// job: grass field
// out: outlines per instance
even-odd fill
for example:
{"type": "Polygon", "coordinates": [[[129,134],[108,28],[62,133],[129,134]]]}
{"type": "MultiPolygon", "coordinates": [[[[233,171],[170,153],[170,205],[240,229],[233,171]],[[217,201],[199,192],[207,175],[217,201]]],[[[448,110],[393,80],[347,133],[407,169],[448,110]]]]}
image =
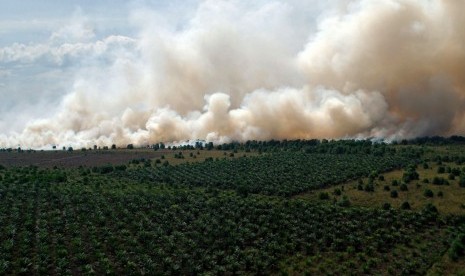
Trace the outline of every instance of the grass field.
{"type": "MultiPolygon", "coordinates": [[[[437,170],[439,166],[433,162],[428,163],[429,168],[425,169],[420,165],[417,169],[419,176],[419,180],[412,180],[410,183],[406,184],[407,190],[402,190],[402,177],[405,170],[398,170],[382,174],[384,181],[378,178],[373,181],[374,191],[359,190],[359,180],[356,180],[341,184],[321,190],[313,191],[296,196],[298,198],[302,198],[317,201],[321,193],[328,193],[335,200],[339,200],[342,196],[347,196],[351,203],[356,206],[375,207],[382,207],[384,203],[388,203],[395,208],[400,208],[404,202],[408,202],[412,210],[420,210],[430,203],[434,204],[441,213],[461,215],[465,214],[465,188],[459,187],[459,177],[455,177],[455,180],[448,179],[448,173],[438,174],[437,170]],[[449,183],[448,185],[436,185],[432,183],[434,177],[441,177],[447,179],[449,183]],[[432,197],[425,196],[425,190],[430,190],[434,193],[432,197]],[[394,198],[391,195],[392,191],[397,191],[398,196],[394,198]],[[429,183],[424,183],[424,179],[428,179],[429,183]],[[393,185],[395,179],[399,184],[393,185]],[[442,192],[442,196],[438,195],[442,192]]],[[[462,169],[463,166],[459,166],[452,163],[444,163],[442,166],[462,169]]],[[[369,181],[367,177],[362,179],[363,184],[360,185],[364,188],[369,181]]]]}

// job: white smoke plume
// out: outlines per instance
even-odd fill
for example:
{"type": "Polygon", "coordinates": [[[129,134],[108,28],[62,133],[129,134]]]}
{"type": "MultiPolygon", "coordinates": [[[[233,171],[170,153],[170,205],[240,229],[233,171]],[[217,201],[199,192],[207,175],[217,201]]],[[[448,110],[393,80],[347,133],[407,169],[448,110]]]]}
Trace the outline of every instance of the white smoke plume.
{"type": "MultiPolygon", "coordinates": [[[[215,142],[242,141],[253,139],[333,138],[356,137],[407,138],[425,135],[465,134],[465,18],[460,13],[465,10],[464,1],[366,0],[340,2],[336,5],[324,5],[317,1],[274,1],[208,0],[199,2],[188,18],[177,22],[168,15],[145,9],[136,9],[130,19],[141,30],[137,37],[112,36],[97,41],[88,30],[72,30],[86,37],[86,42],[63,44],[52,51],[39,47],[32,49],[40,57],[51,55],[57,63],[73,58],[73,53],[93,53],[81,70],[75,75],[72,88],[62,101],[56,114],[29,122],[23,131],[0,136],[0,146],[22,145],[32,147],[41,147],[52,144],[83,146],[133,143],[139,145],[193,139],[204,139],[215,142]],[[317,5],[324,11],[313,21],[306,18],[317,5]],[[106,62],[97,62],[103,54],[106,62]]],[[[14,49],[0,51],[0,59],[34,58],[14,49]]]]}

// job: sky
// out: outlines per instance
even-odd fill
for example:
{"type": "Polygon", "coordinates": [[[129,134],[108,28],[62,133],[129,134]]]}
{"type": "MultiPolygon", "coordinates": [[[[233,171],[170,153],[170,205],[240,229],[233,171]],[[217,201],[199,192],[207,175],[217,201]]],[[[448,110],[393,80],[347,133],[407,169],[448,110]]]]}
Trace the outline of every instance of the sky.
{"type": "Polygon", "coordinates": [[[84,146],[134,143],[138,145],[194,139],[203,139],[217,143],[253,139],[367,138],[372,137],[389,139],[410,138],[418,136],[464,134],[465,122],[464,81],[462,77],[465,72],[463,19],[459,12],[465,7],[460,1],[366,0],[322,1],[245,0],[129,1],[116,0],[86,1],[20,1],[0,0],[0,147],[16,147],[48,148],[52,145],[84,146]]]}
{"type": "Polygon", "coordinates": [[[124,1],[8,1],[2,0],[0,14],[0,45],[1,49],[0,70],[0,95],[2,99],[0,103],[0,131],[4,132],[15,131],[20,131],[28,121],[39,116],[49,116],[59,103],[61,98],[67,93],[72,82],[73,75],[80,65],[79,60],[65,62],[59,58],[54,60],[50,55],[52,51],[67,43],[77,43],[96,39],[107,36],[114,32],[121,34],[130,34],[131,30],[127,26],[127,5],[124,1]],[[89,28],[89,36],[94,38],[87,37],[85,32],[79,34],[79,28],[89,28]],[[113,2],[117,5],[109,5],[113,2]]]}

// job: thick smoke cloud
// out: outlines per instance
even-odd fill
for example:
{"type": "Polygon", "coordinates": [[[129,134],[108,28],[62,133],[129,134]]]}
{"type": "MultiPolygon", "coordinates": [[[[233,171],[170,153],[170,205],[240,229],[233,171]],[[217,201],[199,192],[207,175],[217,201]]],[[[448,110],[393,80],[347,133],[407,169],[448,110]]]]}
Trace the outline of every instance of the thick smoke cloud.
{"type": "MultiPolygon", "coordinates": [[[[94,53],[76,74],[69,94],[65,96],[55,115],[28,123],[22,132],[0,136],[0,146],[22,145],[40,147],[52,144],[84,146],[134,143],[140,145],[162,142],[202,139],[217,142],[254,139],[332,138],[358,137],[405,138],[423,135],[465,134],[465,40],[464,17],[460,14],[465,8],[463,1],[414,1],[407,0],[349,1],[333,6],[319,2],[285,1],[239,1],[202,1],[189,13],[190,17],[178,22],[166,14],[142,9],[134,11],[131,21],[140,29],[139,36],[132,38],[114,36],[95,41],[88,30],[72,29],[73,33],[85,35],[86,41],[58,47],[60,55],[52,55],[57,63],[72,57],[74,52],[94,53]],[[317,18],[307,16],[324,6],[323,11],[317,18]]],[[[0,58],[35,58],[18,51],[16,55],[0,51],[0,58]]],[[[33,48],[40,58],[48,54],[47,50],[33,48]]],[[[63,30],[54,35],[64,36],[63,30]]]]}

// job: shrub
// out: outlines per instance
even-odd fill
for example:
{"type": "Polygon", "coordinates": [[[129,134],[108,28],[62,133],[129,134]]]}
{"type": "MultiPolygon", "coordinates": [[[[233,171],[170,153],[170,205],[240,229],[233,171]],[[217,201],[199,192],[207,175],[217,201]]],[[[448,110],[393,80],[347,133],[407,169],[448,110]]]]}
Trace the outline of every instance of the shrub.
{"type": "Polygon", "coordinates": [[[342,194],[341,190],[338,188],[336,188],[333,193],[334,195],[339,196],[342,194]]]}
{"type": "Polygon", "coordinates": [[[433,197],[434,195],[435,194],[431,191],[433,190],[427,189],[424,191],[424,196],[427,197],[433,197]]]}
{"type": "Polygon", "coordinates": [[[444,178],[435,176],[433,179],[433,182],[431,182],[435,185],[443,185],[444,183],[445,178],[444,180],[444,178]]]}
{"type": "Polygon", "coordinates": [[[441,174],[445,173],[445,167],[443,166],[439,166],[437,170],[438,175],[439,174],[441,174]]]}
{"type": "Polygon", "coordinates": [[[398,180],[392,180],[391,184],[393,185],[391,186],[398,186],[398,180]]]}
{"type": "Polygon", "coordinates": [[[388,210],[391,209],[391,204],[389,203],[384,203],[382,207],[384,210],[388,210]]]}
{"type": "Polygon", "coordinates": [[[347,196],[345,194],[340,201],[339,200],[337,204],[342,207],[348,207],[352,204],[351,203],[347,196]]]}
{"type": "Polygon", "coordinates": [[[401,204],[401,209],[406,210],[410,210],[411,208],[410,204],[406,201],[401,204]]]}
{"type": "Polygon", "coordinates": [[[113,172],[114,168],[112,165],[103,165],[105,166],[101,166],[99,169],[100,173],[103,174],[107,174],[113,172]]]}
{"type": "Polygon", "coordinates": [[[391,198],[397,198],[398,197],[398,193],[397,190],[392,190],[390,194],[391,198]]]}
{"type": "Polygon", "coordinates": [[[390,186],[386,185],[384,187],[385,192],[386,191],[390,191],[390,186]]]}
{"type": "Polygon", "coordinates": [[[459,176],[461,172],[460,169],[461,168],[453,168],[451,171],[452,174],[456,176],[459,176]]]}
{"type": "Polygon", "coordinates": [[[367,183],[364,188],[365,191],[370,192],[374,192],[374,185],[371,183],[367,183]]]}
{"type": "Polygon", "coordinates": [[[405,183],[408,183],[413,180],[418,180],[419,178],[419,174],[416,172],[414,167],[412,166],[411,165],[404,173],[402,179],[405,183]]]}
{"type": "Polygon", "coordinates": [[[443,192],[442,191],[438,191],[437,196],[439,197],[443,197],[443,192]]]}
{"type": "Polygon", "coordinates": [[[118,165],[114,167],[116,169],[114,170],[120,171],[124,171],[128,168],[124,165],[118,165]]]}
{"type": "Polygon", "coordinates": [[[249,191],[246,185],[239,185],[236,190],[237,194],[243,197],[247,197],[249,193],[249,191]]]}
{"type": "Polygon", "coordinates": [[[459,257],[464,255],[464,251],[465,235],[461,234],[452,242],[451,246],[448,251],[448,257],[454,261],[457,261],[459,257]]]}
{"type": "Polygon", "coordinates": [[[463,173],[460,177],[459,182],[459,186],[461,187],[465,187],[465,176],[463,173]]]}
{"type": "Polygon", "coordinates": [[[408,188],[406,184],[404,183],[400,185],[400,190],[403,191],[408,191],[408,188]]]}
{"type": "Polygon", "coordinates": [[[432,203],[428,203],[424,208],[424,211],[428,213],[438,213],[438,211],[436,207],[436,205],[435,207],[432,203]]]}
{"type": "Polygon", "coordinates": [[[319,197],[320,200],[328,200],[330,198],[328,193],[326,192],[320,192],[318,197],[319,197]]]}

